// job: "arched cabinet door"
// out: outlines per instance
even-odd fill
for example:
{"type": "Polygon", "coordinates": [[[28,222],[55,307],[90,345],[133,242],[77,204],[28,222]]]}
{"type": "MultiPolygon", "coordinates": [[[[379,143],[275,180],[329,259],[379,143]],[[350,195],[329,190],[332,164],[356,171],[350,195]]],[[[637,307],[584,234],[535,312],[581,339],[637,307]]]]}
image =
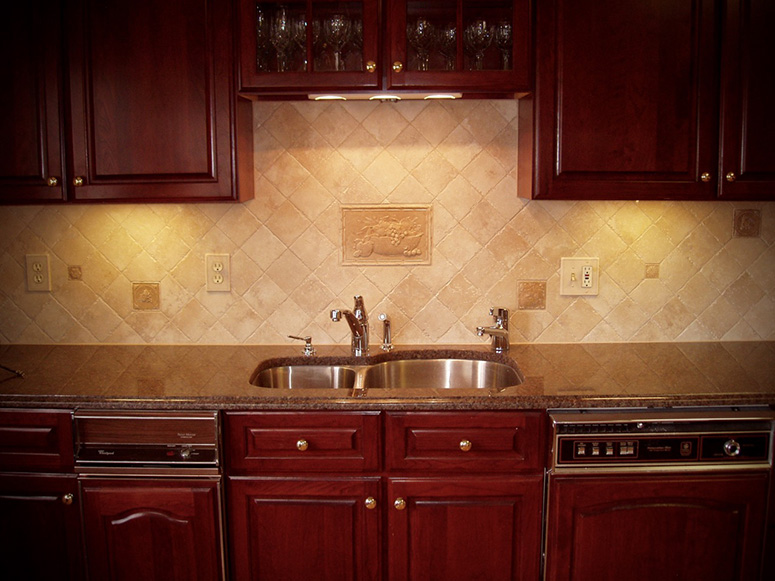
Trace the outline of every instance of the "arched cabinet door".
{"type": "Polygon", "coordinates": [[[220,480],[203,478],[190,480],[122,479],[82,479],[81,484],[85,543],[89,578],[116,581],[144,579],[150,581],[185,580],[216,580],[224,578],[221,520],[220,515],[220,480]]]}

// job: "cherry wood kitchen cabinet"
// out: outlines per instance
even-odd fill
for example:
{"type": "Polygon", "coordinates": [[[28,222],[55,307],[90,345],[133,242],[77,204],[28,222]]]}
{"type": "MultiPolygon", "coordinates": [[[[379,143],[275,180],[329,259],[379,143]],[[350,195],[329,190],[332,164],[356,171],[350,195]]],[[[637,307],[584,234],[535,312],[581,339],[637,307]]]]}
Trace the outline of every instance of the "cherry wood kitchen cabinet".
{"type": "Polygon", "coordinates": [[[92,201],[228,201],[252,198],[252,128],[250,103],[235,97],[232,0],[171,0],[160,3],[149,0],[127,3],[86,0],[47,0],[41,4],[13,6],[11,10],[19,13],[19,31],[15,19],[7,19],[11,33],[12,55],[23,54],[13,65],[12,88],[0,115],[7,147],[13,152],[0,167],[0,202],[31,202],[47,200],[92,201]]]}
{"type": "Polygon", "coordinates": [[[0,556],[5,577],[15,579],[76,580],[83,578],[83,564],[81,547],[80,508],[76,478],[73,472],[73,445],[69,411],[45,410],[9,410],[0,410],[0,556]]]}
{"type": "Polygon", "coordinates": [[[350,579],[380,579],[381,556],[380,512],[381,500],[380,469],[381,425],[379,412],[229,412],[225,414],[224,439],[227,479],[227,513],[233,579],[316,579],[336,581],[350,579]]]}
{"type": "Polygon", "coordinates": [[[475,95],[503,96],[528,91],[530,86],[531,30],[530,0],[497,0],[486,2],[470,0],[351,0],[335,1],[301,0],[294,2],[274,0],[240,0],[240,92],[260,98],[276,98],[283,96],[319,95],[377,91],[460,92],[475,95]],[[473,45],[472,34],[477,24],[481,35],[473,45]]]}
{"type": "Polygon", "coordinates": [[[768,480],[767,473],[738,474],[683,474],[667,475],[641,474],[593,476],[554,476],[549,480],[546,552],[546,580],[551,581],[577,579],[649,581],[655,579],[758,580],[761,565],[768,480]]]}
{"type": "Polygon", "coordinates": [[[188,580],[215,580],[224,578],[220,508],[219,480],[201,477],[196,479],[133,479],[129,478],[105,479],[94,478],[82,479],[80,484],[83,507],[83,527],[89,578],[117,581],[123,580],[134,581],[138,579],[164,581],[171,579],[188,580]]]}
{"type": "Polygon", "coordinates": [[[36,2],[15,2],[5,7],[5,16],[0,23],[0,53],[7,80],[0,96],[0,203],[35,201],[62,201],[65,197],[63,177],[64,156],[63,111],[61,107],[62,83],[61,24],[58,0],[43,0],[36,2]]]}
{"type": "Polygon", "coordinates": [[[530,90],[532,13],[530,0],[507,0],[483,2],[479,0],[387,0],[387,21],[386,54],[387,89],[394,90],[439,91],[493,94],[516,94],[530,90]]]}
{"type": "Polygon", "coordinates": [[[547,0],[536,3],[535,93],[520,102],[520,144],[519,195],[539,199],[671,199],[694,200],[775,198],[775,146],[772,139],[775,118],[768,104],[775,95],[775,85],[769,60],[775,46],[768,25],[774,18],[770,0],[711,0],[664,2],[645,0],[624,3],[613,0],[547,0]]]}
{"type": "Polygon", "coordinates": [[[543,485],[543,414],[536,412],[478,412],[460,413],[388,412],[386,416],[387,524],[388,578],[392,580],[463,580],[477,578],[492,580],[538,580],[540,570],[543,485]]]}
{"type": "Polygon", "coordinates": [[[380,525],[380,478],[374,477],[309,475],[293,477],[230,477],[227,490],[231,551],[231,574],[234,581],[250,579],[341,581],[379,579],[381,542],[380,525]]]}

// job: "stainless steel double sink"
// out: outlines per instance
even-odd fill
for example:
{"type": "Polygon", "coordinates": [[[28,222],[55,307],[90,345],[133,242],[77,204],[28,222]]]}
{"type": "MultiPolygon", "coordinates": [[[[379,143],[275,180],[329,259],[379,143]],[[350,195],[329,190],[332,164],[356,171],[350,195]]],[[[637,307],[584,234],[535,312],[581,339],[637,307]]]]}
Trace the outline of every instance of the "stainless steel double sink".
{"type": "Polygon", "coordinates": [[[324,389],[351,390],[358,392],[374,389],[382,390],[397,389],[455,389],[500,390],[522,383],[523,377],[515,362],[506,356],[473,351],[452,351],[416,350],[356,359],[351,361],[346,358],[319,357],[279,359],[262,362],[253,374],[250,382],[258,387],[281,389],[324,389]]]}

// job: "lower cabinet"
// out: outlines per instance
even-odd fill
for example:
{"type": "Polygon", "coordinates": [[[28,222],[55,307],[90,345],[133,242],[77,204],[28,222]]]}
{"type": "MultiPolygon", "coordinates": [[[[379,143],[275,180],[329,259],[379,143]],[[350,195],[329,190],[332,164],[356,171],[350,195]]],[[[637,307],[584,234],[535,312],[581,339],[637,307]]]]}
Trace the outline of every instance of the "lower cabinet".
{"type": "Polygon", "coordinates": [[[194,580],[208,581],[224,579],[220,506],[219,479],[114,479],[86,478],[81,481],[84,538],[89,579],[117,581],[183,581],[194,580]]]}
{"type": "Polygon", "coordinates": [[[229,531],[231,546],[233,579],[344,581],[380,579],[380,517],[379,513],[380,479],[375,477],[345,478],[311,476],[303,478],[230,478],[227,484],[229,531]]]}
{"type": "Polygon", "coordinates": [[[224,435],[227,481],[226,488],[231,570],[233,580],[379,580],[451,581],[477,579],[535,581],[540,576],[543,470],[541,450],[544,414],[537,412],[386,412],[298,412],[226,413],[224,435]]]}
{"type": "Polygon", "coordinates": [[[739,473],[733,474],[655,474],[608,475],[600,477],[568,476],[550,476],[547,528],[546,581],[555,581],[577,579],[647,581],[658,579],[676,579],[712,581],[759,580],[769,477],[766,473],[739,473]]]}
{"type": "Polygon", "coordinates": [[[81,547],[80,510],[77,498],[77,481],[73,475],[23,474],[1,474],[0,479],[0,560],[3,578],[7,579],[52,581],[79,580],[83,578],[81,547]]]}
{"type": "Polygon", "coordinates": [[[461,478],[390,478],[387,483],[388,569],[390,581],[409,580],[467,581],[472,579],[501,580],[535,580],[539,578],[541,549],[540,542],[543,477],[539,474],[530,476],[461,478]]]}

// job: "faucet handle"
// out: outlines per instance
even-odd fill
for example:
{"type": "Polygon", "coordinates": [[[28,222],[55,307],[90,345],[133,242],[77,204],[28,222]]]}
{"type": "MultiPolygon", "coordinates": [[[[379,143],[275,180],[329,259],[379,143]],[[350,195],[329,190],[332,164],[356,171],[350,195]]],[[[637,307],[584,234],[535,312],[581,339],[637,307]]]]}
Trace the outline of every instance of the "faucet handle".
{"type": "Polygon", "coordinates": [[[496,320],[496,324],[501,325],[505,328],[508,328],[509,310],[505,308],[499,307],[492,307],[489,312],[496,320]]]}
{"type": "Polygon", "coordinates": [[[339,322],[341,319],[341,310],[337,309],[332,309],[330,313],[330,317],[333,322],[339,322]]]}
{"type": "Polygon", "coordinates": [[[305,341],[305,345],[303,353],[306,357],[312,356],[316,354],[316,350],[314,348],[312,344],[312,336],[299,337],[301,336],[288,335],[288,338],[294,339],[296,340],[305,341]]]}

